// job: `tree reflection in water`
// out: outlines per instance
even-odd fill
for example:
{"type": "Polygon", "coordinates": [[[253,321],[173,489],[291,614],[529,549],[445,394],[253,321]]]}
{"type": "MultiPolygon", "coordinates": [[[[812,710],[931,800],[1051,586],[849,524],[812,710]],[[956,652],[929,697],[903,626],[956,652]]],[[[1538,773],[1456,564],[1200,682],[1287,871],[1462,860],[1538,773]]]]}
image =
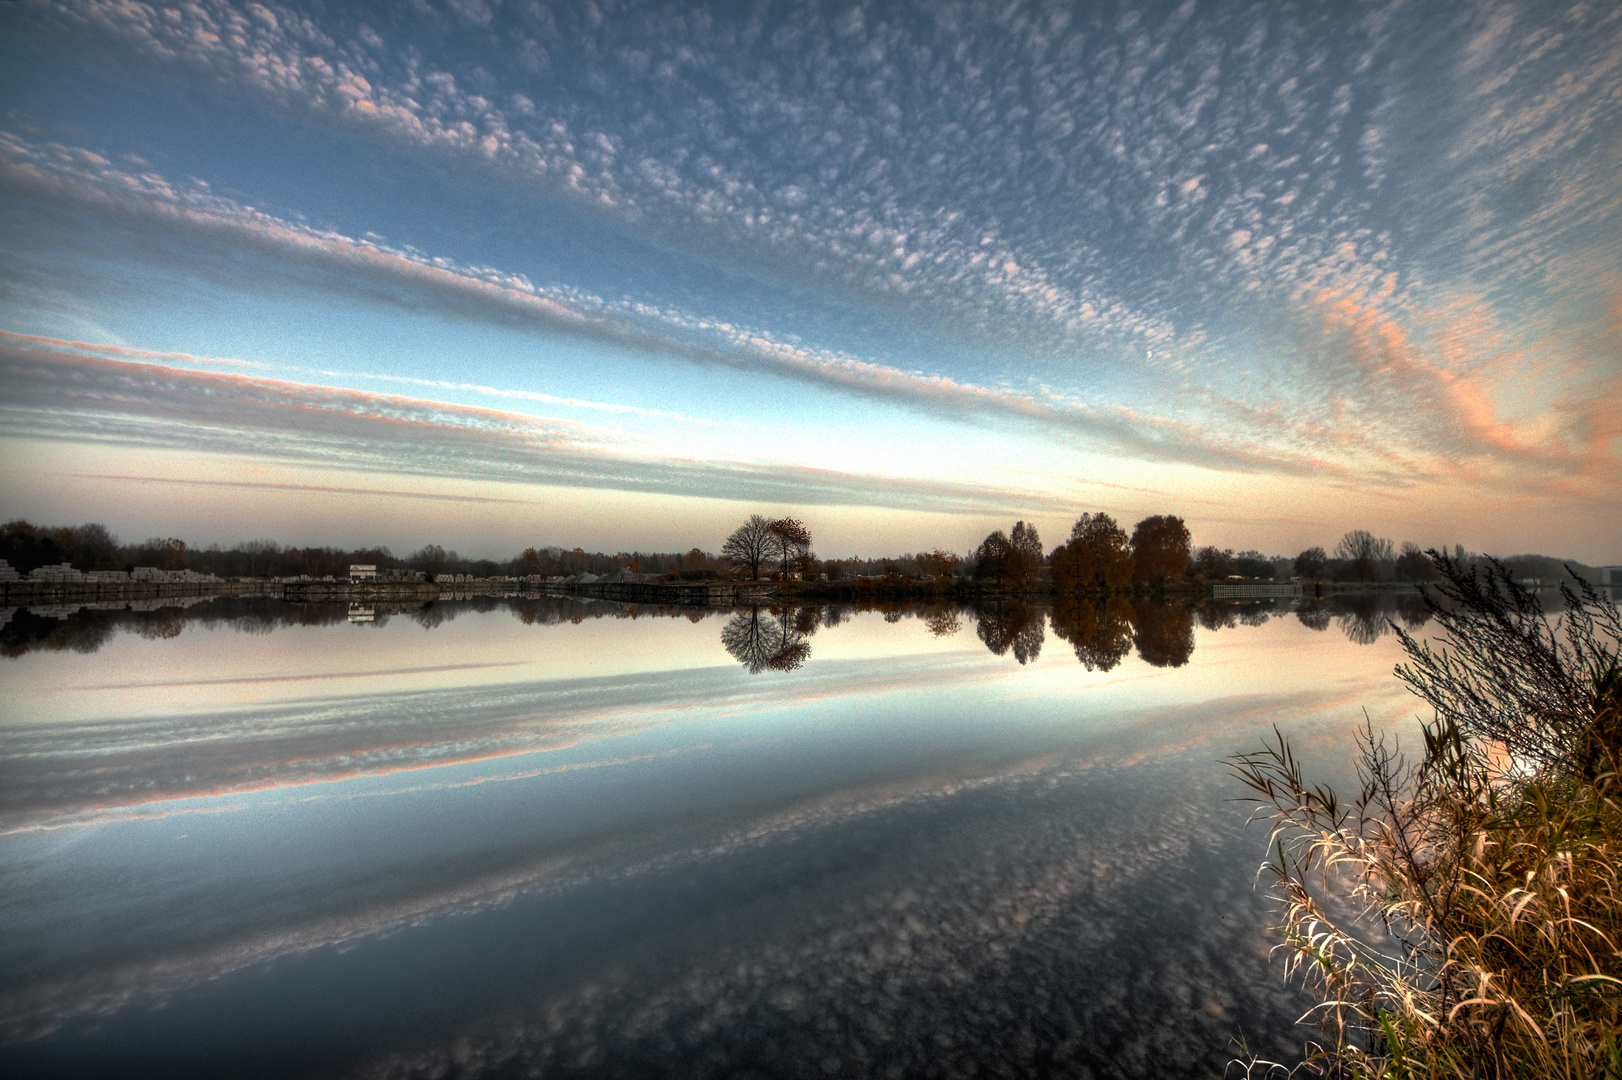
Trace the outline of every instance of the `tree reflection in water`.
{"type": "Polygon", "coordinates": [[[1360,645],[1373,644],[1390,632],[1392,619],[1401,619],[1408,630],[1419,630],[1429,621],[1430,614],[1418,592],[1344,594],[1318,599],[1303,600],[1296,610],[1296,616],[1303,625],[1318,631],[1326,630],[1332,623],[1338,626],[1349,640],[1360,645]]]}
{"type": "Polygon", "coordinates": [[[1306,601],[1296,612],[1298,620],[1307,627],[1315,631],[1322,631],[1327,630],[1332,620],[1332,614],[1320,601],[1306,601]]]}
{"type": "Polygon", "coordinates": [[[1180,667],[1188,662],[1194,650],[1193,616],[1187,605],[1179,600],[1161,602],[1142,599],[1132,605],[1134,624],[1134,641],[1141,659],[1155,667],[1180,667]]]}
{"type": "Polygon", "coordinates": [[[807,633],[814,631],[817,619],[815,609],[764,611],[757,606],[735,613],[722,630],[721,640],[728,653],[755,674],[768,670],[789,671],[800,667],[811,654],[811,646],[805,639],[807,633]]]}
{"type": "Polygon", "coordinates": [[[279,627],[297,625],[331,625],[347,620],[347,604],[288,604],[270,597],[174,597],[169,598],[68,605],[37,605],[38,611],[27,607],[0,610],[0,657],[15,658],[37,651],[69,651],[92,655],[119,633],[131,633],[148,640],[167,640],[179,637],[190,623],[253,635],[269,634],[279,627]]]}
{"type": "Polygon", "coordinates": [[[958,611],[954,608],[949,607],[933,611],[925,616],[925,626],[934,637],[946,637],[955,635],[961,630],[962,624],[958,611]]]}
{"type": "Polygon", "coordinates": [[[1374,643],[1390,631],[1390,626],[1382,607],[1379,596],[1372,594],[1352,596],[1348,608],[1337,616],[1336,621],[1348,639],[1357,644],[1365,645],[1374,643]]]}
{"type": "Polygon", "coordinates": [[[1001,656],[1012,650],[1019,663],[1023,665],[1038,658],[1044,639],[1044,614],[1041,609],[1018,599],[1010,598],[995,602],[977,612],[977,634],[992,653],[1001,656]]]}
{"type": "MultiPolygon", "coordinates": [[[[1054,632],[1073,647],[1077,660],[1091,672],[1115,669],[1135,646],[1142,661],[1158,667],[1182,667],[1193,655],[1195,623],[1215,632],[1240,625],[1259,626],[1293,612],[1302,625],[1321,632],[1334,623],[1355,644],[1373,644],[1386,635],[1395,619],[1414,632],[1425,625],[1430,615],[1417,591],[1333,595],[1322,599],[1183,602],[1119,597],[1062,597],[1051,610],[1054,632]]],[[[71,608],[67,605],[0,610],[0,657],[18,657],[40,649],[93,653],[120,631],[158,640],[178,637],[190,623],[248,634],[267,634],[285,626],[341,624],[348,617],[345,603],[290,603],[269,597],[190,597],[71,608]]],[[[384,626],[393,613],[432,630],[468,611],[508,610],[526,626],[551,626],[604,618],[669,617],[699,622],[726,613],[717,609],[635,605],[563,595],[530,594],[375,604],[375,621],[361,624],[374,629],[384,626]]],[[[820,628],[837,628],[868,606],[836,605],[734,611],[721,634],[726,651],[753,672],[795,670],[810,658],[809,638],[820,628]]],[[[973,610],[939,600],[922,606],[890,600],[878,608],[886,622],[921,617],[929,634],[944,638],[961,632],[970,612],[980,638],[995,656],[1011,655],[1023,665],[1040,657],[1047,615],[1041,604],[1008,597],[973,610]]]]}
{"type": "Polygon", "coordinates": [[[1107,672],[1117,666],[1131,650],[1133,614],[1129,601],[1122,596],[1096,600],[1078,596],[1066,596],[1061,599],[1052,612],[1053,627],[1057,636],[1071,643],[1077,658],[1089,671],[1107,672]]]}

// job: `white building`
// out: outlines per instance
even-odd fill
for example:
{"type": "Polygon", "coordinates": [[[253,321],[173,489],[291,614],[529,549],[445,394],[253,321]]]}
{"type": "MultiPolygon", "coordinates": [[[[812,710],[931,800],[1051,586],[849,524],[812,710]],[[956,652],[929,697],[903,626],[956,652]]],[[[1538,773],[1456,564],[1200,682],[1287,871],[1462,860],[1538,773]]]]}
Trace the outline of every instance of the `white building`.
{"type": "Polygon", "coordinates": [[[349,581],[354,582],[377,581],[377,566],[373,564],[351,564],[349,570],[349,581]]]}

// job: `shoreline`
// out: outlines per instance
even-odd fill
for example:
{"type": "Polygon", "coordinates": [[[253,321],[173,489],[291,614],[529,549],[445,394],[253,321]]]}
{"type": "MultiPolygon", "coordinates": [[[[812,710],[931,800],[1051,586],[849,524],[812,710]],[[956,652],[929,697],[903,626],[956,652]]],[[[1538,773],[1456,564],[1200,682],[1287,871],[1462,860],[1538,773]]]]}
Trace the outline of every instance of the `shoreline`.
{"type": "Polygon", "coordinates": [[[427,601],[469,594],[542,593],[702,607],[775,602],[859,602],[873,597],[951,600],[1004,599],[1054,600],[1068,595],[1096,599],[1115,596],[1197,600],[1278,597],[1319,598],[1341,594],[1416,591],[1420,586],[1407,582],[1301,582],[1185,583],[1177,586],[1143,589],[1062,591],[1045,582],[1021,589],[998,588],[958,581],[946,583],[863,578],[829,582],[724,581],[663,582],[654,581],[532,582],[491,579],[442,583],[239,580],[164,582],[46,582],[25,580],[0,582],[0,606],[152,600],[170,597],[263,596],[295,602],[427,601]]]}

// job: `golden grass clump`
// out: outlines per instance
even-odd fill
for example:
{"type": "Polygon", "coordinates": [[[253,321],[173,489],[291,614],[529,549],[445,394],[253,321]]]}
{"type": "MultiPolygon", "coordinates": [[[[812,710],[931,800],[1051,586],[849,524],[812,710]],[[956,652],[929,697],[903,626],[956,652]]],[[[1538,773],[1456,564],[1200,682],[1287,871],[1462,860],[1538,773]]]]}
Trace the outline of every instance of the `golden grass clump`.
{"type": "Polygon", "coordinates": [[[1583,582],[1565,590],[1566,613],[1551,620],[1496,561],[1472,567],[1432,551],[1443,580],[1429,601],[1441,629],[1439,651],[1398,630],[1409,657],[1396,673],[1436,710],[1414,765],[1367,725],[1360,738],[1359,794],[1350,804],[1307,779],[1284,736],[1230,763],[1273,826],[1271,858],[1261,868],[1275,883],[1288,970],[1321,999],[1310,1014],[1322,1033],[1295,1070],[1255,1059],[1246,1063],[1252,1077],[1300,1070],[1337,1077],[1401,1078],[1622,1077],[1622,665],[1622,630],[1616,607],[1583,582]]]}

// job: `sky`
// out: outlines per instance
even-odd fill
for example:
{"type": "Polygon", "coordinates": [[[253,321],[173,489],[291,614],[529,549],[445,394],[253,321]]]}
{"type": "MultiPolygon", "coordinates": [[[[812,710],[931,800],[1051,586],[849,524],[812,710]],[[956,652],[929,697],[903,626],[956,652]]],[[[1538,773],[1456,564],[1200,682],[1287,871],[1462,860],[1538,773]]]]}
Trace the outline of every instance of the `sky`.
{"type": "Polygon", "coordinates": [[[24,0],[0,9],[0,515],[51,524],[101,520],[127,541],[176,534],[191,543],[442,544],[470,556],[509,557],[526,545],[711,552],[751,512],[803,518],[824,558],[972,547],[991,529],[1033,520],[1051,548],[1082,512],[1182,515],[1198,543],[1290,554],[1362,527],[1393,539],[1622,564],[1622,5],[1598,3],[1105,3],[741,4],[424,0],[377,4],[24,0]]]}

